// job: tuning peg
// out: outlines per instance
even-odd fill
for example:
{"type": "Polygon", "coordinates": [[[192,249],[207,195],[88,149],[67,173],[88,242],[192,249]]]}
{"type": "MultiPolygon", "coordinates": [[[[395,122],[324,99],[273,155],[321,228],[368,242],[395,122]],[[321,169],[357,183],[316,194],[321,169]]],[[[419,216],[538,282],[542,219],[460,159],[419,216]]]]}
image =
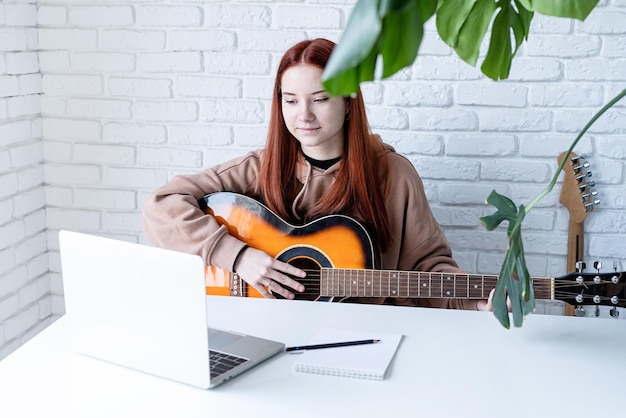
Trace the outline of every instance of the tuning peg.
{"type": "Polygon", "coordinates": [[[594,313],[595,317],[599,317],[600,315],[600,310],[598,305],[596,305],[594,311],[594,313]]]}
{"type": "Polygon", "coordinates": [[[585,311],[584,307],[580,306],[577,306],[575,309],[575,316],[580,317],[584,317],[585,315],[585,311]]]}
{"type": "Polygon", "coordinates": [[[584,271],[586,267],[586,263],[582,261],[577,261],[575,265],[576,267],[577,272],[582,272],[584,271]]]}
{"type": "Polygon", "coordinates": [[[589,170],[587,170],[587,171],[580,175],[576,176],[576,179],[578,184],[582,183],[585,178],[591,178],[592,176],[592,172],[589,170]]]}
{"type": "Polygon", "coordinates": [[[584,203],[585,210],[586,212],[590,212],[594,210],[595,206],[596,205],[600,204],[600,200],[598,199],[596,199],[592,202],[590,202],[584,203]]]}
{"type": "Polygon", "coordinates": [[[619,310],[615,307],[613,307],[609,312],[611,317],[616,318],[618,318],[620,313],[619,310]]]}
{"type": "Polygon", "coordinates": [[[582,193],[581,195],[583,202],[590,202],[592,198],[598,195],[598,192],[594,189],[593,189],[586,193],[582,193]]]}
{"type": "Polygon", "coordinates": [[[593,279],[594,283],[599,284],[600,284],[602,280],[599,274],[602,267],[602,262],[600,261],[594,261],[593,263],[593,267],[597,272],[598,273],[593,279]]]}
{"type": "Polygon", "coordinates": [[[596,184],[595,181],[591,180],[591,181],[579,184],[579,188],[581,193],[588,191],[592,188],[590,187],[595,187],[596,184]]]}
{"type": "Polygon", "coordinates": [[[573,166],[573,170],[577,173],[581,170],[583,169],[587,169],[591,166],[590,165],[586,160],[580,160],[578,165],[573,166]]]}

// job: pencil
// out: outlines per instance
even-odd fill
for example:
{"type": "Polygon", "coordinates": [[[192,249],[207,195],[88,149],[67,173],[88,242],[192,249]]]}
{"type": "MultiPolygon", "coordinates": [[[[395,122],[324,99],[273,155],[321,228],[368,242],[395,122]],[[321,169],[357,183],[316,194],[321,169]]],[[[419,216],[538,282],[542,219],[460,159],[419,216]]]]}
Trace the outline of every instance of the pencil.
{"type": "Polygon", "coordinates": [[[288,347],[284,350],[288,352],[296,351],[300,351],[317,349],[330,348],[350,346],[358,345],[371,344],[376,343],[380,341],[379,339],[369,339],[367,340],[362,340],[342,342],[308,345],[288,347]]]}

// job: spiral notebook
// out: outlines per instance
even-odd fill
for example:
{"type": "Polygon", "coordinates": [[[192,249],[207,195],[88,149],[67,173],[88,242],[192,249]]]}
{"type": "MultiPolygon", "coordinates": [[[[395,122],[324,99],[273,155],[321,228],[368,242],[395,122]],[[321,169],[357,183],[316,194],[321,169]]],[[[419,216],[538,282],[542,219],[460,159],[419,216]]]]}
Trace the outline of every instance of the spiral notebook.
{"type": "Polygon", "coordinates": [[[366,379],[381,380],[385,378],[402,338],[402,334],[334,328],[321,328],[309,344],[318,344],[371,339],[380,339],[378,343],[353,346],[307,350],[301,354],[297,354],[299,357],[294,364],[294,370],[299,372],[319,374],[366,379]]]}

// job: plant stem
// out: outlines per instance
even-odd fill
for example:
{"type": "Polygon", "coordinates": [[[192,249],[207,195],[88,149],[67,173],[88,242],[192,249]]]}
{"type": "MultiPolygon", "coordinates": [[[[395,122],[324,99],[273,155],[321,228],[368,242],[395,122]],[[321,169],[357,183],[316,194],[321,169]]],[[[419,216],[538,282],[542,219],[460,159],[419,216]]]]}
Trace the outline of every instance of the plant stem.
{"type": "MultiPolygon", "coordinates": [[[[595,122],[600,117],[610,108],[625,96],[626,96],[626,89],[625,89],[615,97],[593,116],[581,131],[568,149],[565,155],[569,155],[582,137],[595,122]]],[[[552,190],[568,158],[563,158],[551,181],[547,187],[526,206],[526,213],[540,200],[552,190]]]]}

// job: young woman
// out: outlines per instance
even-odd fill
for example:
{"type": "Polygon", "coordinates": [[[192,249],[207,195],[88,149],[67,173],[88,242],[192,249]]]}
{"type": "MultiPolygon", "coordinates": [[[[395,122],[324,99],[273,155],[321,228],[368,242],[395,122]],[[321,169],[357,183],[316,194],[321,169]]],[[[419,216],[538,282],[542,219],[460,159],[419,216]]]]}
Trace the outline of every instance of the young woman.
{"type": "MultiPolygon", "coordinates": [[[[227,229],[200,208],[198,201],[210,193],[226,191],[247,195],[261,202],[287,222],[294,224],[304,224],[325,215],[342,213],[359,221],[369,230],[380,251],[380,269],[462,273],[451,256],[451,249],[427,202],[422,182],[411,163],[370,131],[361,92],[354,97],[332,97],[321,86],[322,73],[335,44],[325,38],[299,42],[287,51],[280,62],[275,82],[267,140],[265,148],[193,175],[179,175],[152,194],[143,207],[144,235],[157,246],[201,255],[207,264],[232,271],[267,298],[277,295],[290,298],[306,289],[298,280],[306,277],[305,272],[246,244],[228,233],[227,229]]],[[[485,301],[453,299],[431,299],[363,298],[361,302],[489,310],[491,305],[485,301]]]]}

